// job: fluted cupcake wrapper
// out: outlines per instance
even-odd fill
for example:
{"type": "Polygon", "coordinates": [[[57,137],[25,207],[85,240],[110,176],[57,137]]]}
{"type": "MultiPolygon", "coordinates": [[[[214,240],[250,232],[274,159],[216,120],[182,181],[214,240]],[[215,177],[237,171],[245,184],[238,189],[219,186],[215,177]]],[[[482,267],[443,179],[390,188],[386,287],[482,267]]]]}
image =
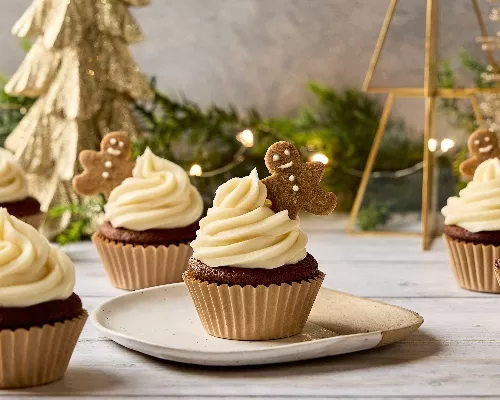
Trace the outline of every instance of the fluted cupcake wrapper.
{"type": "Polygon", "coordinates": [[[18,217],[17,218],[22,221],[32,226],[37,230],[41,227],[45,220],[46,214],[42,212],[40,212],[40,213],[18,217]]]}
{"type": "Polygon", "coordinates": [[[282,338],[292,336],[301,332],[307,320],[324,278],[324,273],[317,278],[299,283],[264,286],[260,285],[256,287],[210,283],[201,281],[191,277],[188,271],[182,276],[189,291],[202,324],[208,334],[222,338],[240,340],[266,340],[282,338]]]}
{"type": "Polygon", "coordinates": [[[498,268],[494,267],[494,270],[496,278],[499,284],[500,287],[500,270],[498,268]]]}
{"type": "Polygon", "coordinates": [[[182,274],[186,270],[188,261],[192,254],[192,248],[187,244],[163,246],[146,246],[126,244],[105,239],[98,234],[93,234],[92,240],[96,247],[111,283],[120,289],[135,290],[172,283],[182,282],[182,274]]]}
{"type": "Polygon", "coordinates": [[[478,244],[457,240],[446,235],[442,235],[447,246],[451,263],[455,278],[458,283],[461,287],[469,290],[492,293],[500,293],[500,287],[495,277],[494,264],[496,258],[500,256],[500,246],[478,244]]]}
{"type": "Polygon", "coordinates": [[[29,329],[0,330],[0,388],[28,387],[46,384],[62,378],[66,371],[71,357],[79,337],[82,331],[88,315],[84,309],[79,316],[73,319],[53,324],[48,324],[41,327],[33,327],[29,329]]]}

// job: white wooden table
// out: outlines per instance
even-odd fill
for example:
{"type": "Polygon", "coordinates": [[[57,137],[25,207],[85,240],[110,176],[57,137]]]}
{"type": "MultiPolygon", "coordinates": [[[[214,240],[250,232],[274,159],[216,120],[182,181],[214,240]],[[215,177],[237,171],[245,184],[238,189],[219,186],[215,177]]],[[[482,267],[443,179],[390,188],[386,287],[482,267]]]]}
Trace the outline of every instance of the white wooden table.
{"type": "MultiPolygon", "coordinates": [[[[100,336],[89,322],[85,328],[64,379],[58,382],[37,388],[0,392],[0,398],[36,397],[99,398],[111,399],[132,398],[162,399],[167,398],[289,399],[315,398],[443,398],[500,396],[500,296],[488,295],[461,290],[454,282],[442,241],[437,239],[431,252],[421,253],[419,238],[396,238],[361,236],[346,236],[340,232],[333,233],[325,221],[322,225],[304,223],[311,239],[308,249],[318,260],[323,271],[327,274],[324,286],[402,306],[420,313],[425,319],[423,326],[404,342],[382,348],[349,355],[290,364],[236,368],[200,367],[161,361],[126,349],[100,336]]],[[[69,247],[67,251],[76,263],[77,275],[76,291],[82,298],[85,307],[90,311],[105,299],[124,293],[108,283],[95,251],[89,242],[69,247]]]]}

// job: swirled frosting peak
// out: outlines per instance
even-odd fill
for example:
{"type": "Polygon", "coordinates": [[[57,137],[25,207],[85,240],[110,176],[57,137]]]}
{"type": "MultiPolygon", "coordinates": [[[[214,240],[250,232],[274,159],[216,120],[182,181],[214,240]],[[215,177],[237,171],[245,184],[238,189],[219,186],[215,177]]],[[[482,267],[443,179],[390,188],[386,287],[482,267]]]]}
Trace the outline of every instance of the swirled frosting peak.
{"type": "Polygon", "coordinates": [[[0,149],[0,203],[7,203],[22,200],[28,197],[28,190],[26,178],[24,172],[19,164],[12,154],[8,150],[0,149]]]}
{"type": "Polygon", "coordinates": [[[75,274],[73,264],[69,257],[48,243],[47,239],[38,233],[34,228],[10,215],[4,208],[0,208],[0,307],[26,307],[54,300],[60,300],[68,298],[72,293],[75,282],[75,274]]]}
{"type": "Polygon", "coordinates": [[[483,162],[477,167],[473,178],[473,182],[480,183],[490,182],[491,181],[500,180],[500,160],[497,158],[493,158],[487,160],[483,162]]]}
{"type": "Polygon", "coordinates": [[[193,256],[211,267],[230,266],[235,267],[272,269],[288,264],[294,264],[306,257],[307,235],[299,228],[299,221],[289,219],[287,209],[276,214],[265,204],[267,193],[267,188],[258,178],[257,171],[253,170],[248,177],[231,179],[217,189],[213,205],[208,211],[207,216],[200,221],[200,229],[197,233],[197,239],[190,243],[194,251],[193,256]]]}
{"type": "Polygon", "coordinates": [[[490,231],[500,230],[500,160],[496,157],[483,162],[477,167],[472,181],[459,193],[458,197],[450,197],[446,205],[442,210],[447,225],[456,225],[471,232],[490,231]]]}
{"type": "Polygon", "coordinates": [[[152,229],[165,229],[185,227],[195,222],[200,218],[203,211],[203,201],[197,189],[192,185],[186,172],[178,165],[154,155],[148,147],[143,155],[137,159],[133,172],[133,176],[125,180],[112,191],[105,207],[105,220],[110,221],[111,225],[116,228],[121,227],[137,231],[142,231],[152,229]]]}

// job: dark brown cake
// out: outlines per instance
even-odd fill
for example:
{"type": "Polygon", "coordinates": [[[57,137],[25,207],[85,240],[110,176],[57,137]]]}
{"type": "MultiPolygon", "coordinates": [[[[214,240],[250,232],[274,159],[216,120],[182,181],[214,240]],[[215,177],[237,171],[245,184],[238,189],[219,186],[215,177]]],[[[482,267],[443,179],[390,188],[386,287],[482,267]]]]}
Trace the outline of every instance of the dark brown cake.
{"type": "Polygon", "coordinates": [[[322,273],[318,268],[318,264],[314,257],[308,253],[304,259],[295,264],[286,265],[273,269],[242,268],[225,266],[223,267],[210,267],[199,260],[193,257],[189,260],[187,273],[193,278],[202,281],[213,283],[245,286],[250,285],[254,286],[263,285],[268,286],[272,284],[277,284],[298,282],[299,283],[305,280],[317,278],[322,273]]]}
{"type": "Polygon", "coordinates": [[[186,227],[167,229],[153,229],[142,231],[136,231],[123,228],[114,228],[108,220],[100,227],[99,232],[100,236],[111,241],[121,242],[134,245],[150,245],[154,246],[175,244],[176,245],[183,243],[187,244],[194,240],[196,236],[196,232],[199,228],[199,221],[196,222],[186,227]]]}
{"type": "Polygon", "coordinates": [[[0,203],[0,207],[6,208],[9,214],[18,218],[21,217],[37,214],[40,212],[40,204],[35,198],[31,197],[27,197],[26,199],[21,200],[12,202],[4,203],[0,203]]]}
{"type": "Polygon", "coordinates": [[[455,225],[444,225],[444,233],[449,237],[453,239],[467,242],[471,242],[475,244],[492,245],[500,245],[500,231],[488,231],[476,232],[474,233],[455,225]]]}
{"type": "Polygon", "coordinates": [[[74,292],[70,297],[64,300],[56,300],[42,303],[27,307],[0,307],[0,329],[10,329],[29,328],[37,326],[41,327],[46,324],[52,324],[77,317],[83,311],[81,299],[74,292]]]}

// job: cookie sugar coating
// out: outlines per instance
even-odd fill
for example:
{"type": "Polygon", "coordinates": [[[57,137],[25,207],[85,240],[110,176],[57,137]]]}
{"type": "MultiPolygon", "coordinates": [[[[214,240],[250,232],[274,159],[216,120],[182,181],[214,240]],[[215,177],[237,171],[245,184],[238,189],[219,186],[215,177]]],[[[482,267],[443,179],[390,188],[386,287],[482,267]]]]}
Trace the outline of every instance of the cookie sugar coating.
{"type": "Polygon", "coordinates": [[[80,194],[89,196],[102,193],[108,198],[112,190],[127,178],[131,176],[135,163],[130,160],[131,148],[131,144],[127,134],[123,132],[113,132],[106,135],[101,142],[101,151],[84,150],[80,153],[79,160],[84,169],[84,171],[73,179],[73,186],[76,192],[80,194]]]}
{"type": "Polygon", "coordinates": [[[459,168],[461,175],[468,179],[472,179],[477,168],[481,163],[488,159],[495,158],[500,158],[500,149],[498,139],[495,133],[487,129],[483,128],[476,131],[469,136],[467,145],[469,150],[470,158],[462,162],[459,168]]]}
{"type": "Polygon", "coordinates": [[[320,162],[302,162],[300,153],[290,142],[280,141],[270,146],[265,155],[265,164],[272,175],[262,180],[267,188],[267,197],[272,203],[272,210],[277,213],[284,210],[288,210],[289,218],[295,219],[300,211],[302,209],[316,215],[327,215],[334,211],[337,201],[335,194],[322,189],[320,184],[324,171],[324,165],[320,162]]]}

